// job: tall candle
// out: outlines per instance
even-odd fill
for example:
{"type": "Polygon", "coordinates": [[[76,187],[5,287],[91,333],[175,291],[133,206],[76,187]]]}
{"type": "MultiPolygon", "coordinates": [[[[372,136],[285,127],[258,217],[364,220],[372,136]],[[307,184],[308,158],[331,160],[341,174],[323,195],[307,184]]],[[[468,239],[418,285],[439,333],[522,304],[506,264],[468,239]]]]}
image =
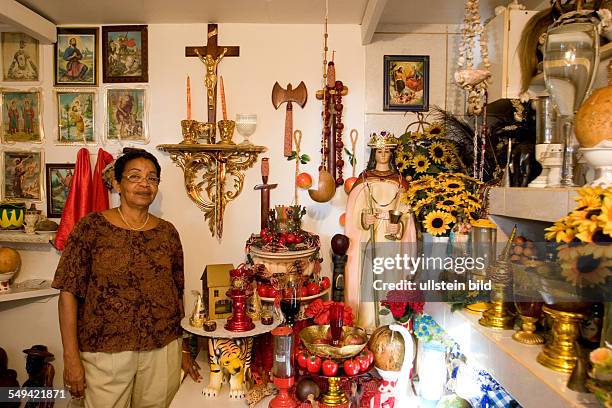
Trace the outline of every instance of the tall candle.
{"type": "Polygon", "coordinates": [[[227,114],[226,101],[224,87],[224,83],[223,78],[224,77],[220,76],[220,83],[221,99],[223,116],[223,120],[227,120],[227,114]]]}
{"type": "Polygon", "coordinates": [[[186,92],[187,106],[187,120],[191,120],[191,97],[190,78],[188,74],[187,79],[187,88],[186,92]]]}

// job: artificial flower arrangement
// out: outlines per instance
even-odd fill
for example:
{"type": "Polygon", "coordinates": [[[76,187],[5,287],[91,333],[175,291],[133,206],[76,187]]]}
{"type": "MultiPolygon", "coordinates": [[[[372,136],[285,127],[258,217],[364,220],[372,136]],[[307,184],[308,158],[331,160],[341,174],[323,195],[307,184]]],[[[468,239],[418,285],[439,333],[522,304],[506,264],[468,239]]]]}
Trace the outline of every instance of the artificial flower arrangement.
{"type": "MultiPolygon", "coordinates": [[[[304,313],[307,317],[312,318],[315,324],[320,325],[326,325],[330,324],[330,311],[331,305],[335,303],[332,301],[324,301],[320,299],[317,299],[312,302],[305,308],[304,313]]],[[[351,306],[345,305],[344,306],[343,326],[352,326],[354,318],[351,306]]]]}
{"type": "Polygon", "coordinates": [[[449,236],[456,223],[462,220],[469,223],[479,219],[482,205],[477,193],[483,183],[462,173],[440,173],[434,176],[426,175],[411,183],[408,190],[404,196],[404,200],[410,205],[422,227],[424,231],[436,236],[449,236]]]}
{"type": "Polygon", "coordinates": [[[599,187],[585,187],[577,190],[579,195],[576,199],[578,206],[568,215],[555,222],[553,226],[546,229],[545,239],[562,243],[558,248],[558,256],[561,272],[567,281],[578,287],[588,287],[599,286],[605,289],[607,281],[612,277],[612,228],[612,187],[605,188],[599,187]]]}
{"type": "Polygon", "coordinates": [[[407,323],[417,315],[423,314],[424,304],[424,297],[422,291],[412,291],[392,290],[387,293],[385,300],[381,301],[381,306],[384,306],[380,311],[381,316],[391,313],[396,322],[401,323],[407,323]]]}
{"type": "Polygon", "coordinates": [[[589,357],[593,369],[589,373],[590,378],[587,382],[587,388],[603,403],[606,408],[612,407],[612,350],[609,344],[605,347],[601,347],[591,352],[589,357]]]}

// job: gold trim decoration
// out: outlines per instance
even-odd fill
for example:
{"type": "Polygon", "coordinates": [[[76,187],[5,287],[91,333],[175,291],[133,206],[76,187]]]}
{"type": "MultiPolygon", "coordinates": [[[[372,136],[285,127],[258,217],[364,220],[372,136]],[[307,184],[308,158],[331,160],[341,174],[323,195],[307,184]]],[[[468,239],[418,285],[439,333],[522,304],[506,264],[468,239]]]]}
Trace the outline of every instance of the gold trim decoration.
{"type": "Polygon", "coordinates": [[[340,377],[328,377],[328,385],[329,385],[327,393],[324,394],[321,402],[329,406],[339,406],[348,403],[347,396],[341,388],[340,383],[340,377]]]}
{"type": "Polygon", "coordinates": [[[184,143],[186,144],[166,144],[158,145],[156,149],[170,153],[173,162],[183,170],[185,187],[188,196],[204,213],[212,235],[221,240],[223,229],[223,218],[226,206],[231,201],[235,200],[242,192],[244,181],[244,171],[254,165],[259,154],[267,150],[265,146],[247,145],[201,144],[184,143]]]}

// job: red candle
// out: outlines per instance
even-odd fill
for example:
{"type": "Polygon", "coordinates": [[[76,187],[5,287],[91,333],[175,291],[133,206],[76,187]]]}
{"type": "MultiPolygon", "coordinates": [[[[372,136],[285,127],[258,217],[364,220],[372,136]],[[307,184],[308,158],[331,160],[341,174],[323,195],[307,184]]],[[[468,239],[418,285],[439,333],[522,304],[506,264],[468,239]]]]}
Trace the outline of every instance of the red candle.
{"type": "Polygon", "coordinates": [[[221,99],[223,116],[223,120],[227,120],[227,114],[226,101],[225,97],[224,86],[223,78],[224,77],[220,76],[220,83],[221,99]]]}
{"type": "Polygon", "coordinates": [[[187,89],[186,93],[187,105],[187,120],[191,120],[191,95],[190,82],[190,78],[191,77],[187,76],[187,89]]]}

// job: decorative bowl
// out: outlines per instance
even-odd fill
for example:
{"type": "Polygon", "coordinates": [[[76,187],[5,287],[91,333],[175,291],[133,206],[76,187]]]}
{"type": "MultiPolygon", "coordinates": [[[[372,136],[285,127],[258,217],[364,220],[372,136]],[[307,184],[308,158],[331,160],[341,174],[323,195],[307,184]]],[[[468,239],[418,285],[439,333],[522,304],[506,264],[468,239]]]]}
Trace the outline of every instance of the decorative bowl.
{"type": "Polygon", "coordinates": [[[348,335],[358,335],[364,337],[364,344],[346,345],[339,347],[332,346],[331,344],[320,344],[314,343],[318,340],[327,338],[327,333],[330,325],[312,325],[301,330],[299,335],[302,342],[306,348],[310,353],[323,358],[328,358],[336,360],[344,360],[352,358],[361,352],[365,347],[367,343],[367,336],[365,330],[361,328],[349,326],[343,326],[343,339],[348,335]]]}
{"type": "Polygon", "coordinates": [[[20,229],[23,227],[25,211],[26,211],[25,204],[23,203],[2,203],[0,206],[0,229],[10,229],[8,230],[20,229]]]}
{"type": "Polygon", "coordinates": [[[302,274],[309,277],[314,271],[315,262],[311,260],[313,256],[320,248],[312,248],[298,251],[274,252],[265,251],[254,247],[251,247],[249,252],[256,264],[263,264],[266,269],[266,275],[270,275],[286,273],[294,269],[296,262],[299,263],[302,274]]]}

